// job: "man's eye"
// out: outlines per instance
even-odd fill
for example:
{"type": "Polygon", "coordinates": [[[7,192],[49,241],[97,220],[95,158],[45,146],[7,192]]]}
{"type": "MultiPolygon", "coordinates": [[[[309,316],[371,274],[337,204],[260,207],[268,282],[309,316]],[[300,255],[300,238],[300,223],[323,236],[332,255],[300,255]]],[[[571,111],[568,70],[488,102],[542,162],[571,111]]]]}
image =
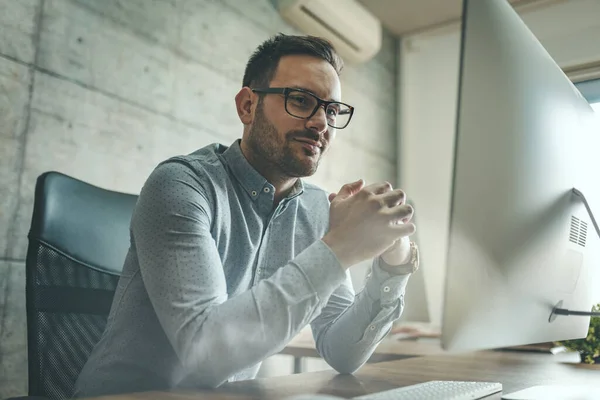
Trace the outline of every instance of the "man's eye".
{"type": "Polygon", "coordinates": [[[336,116],[339,114],[340,110],[339,106],[332,104],[327,108],[327,114],[331,116],[336,116]]]}
{"type": "Polygon", "coordinates": [[[291,99],[294,103],[301,104],[305,104],[307,101],[306,97],[302,96],[290,96],[290,101],[291,99]]]}

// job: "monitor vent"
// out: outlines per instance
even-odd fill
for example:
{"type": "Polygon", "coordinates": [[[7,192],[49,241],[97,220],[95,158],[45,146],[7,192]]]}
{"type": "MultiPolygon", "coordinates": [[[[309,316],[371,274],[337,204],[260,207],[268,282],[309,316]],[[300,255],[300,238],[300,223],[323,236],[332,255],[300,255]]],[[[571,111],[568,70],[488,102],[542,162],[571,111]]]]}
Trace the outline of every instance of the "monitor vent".
{"type": "Polygon", "coordinates": [[[570,230],[569,239],[572,243],[577,244],[585,248],[586,243],[587,233],[587,223],[584,221],[582,221],[574,216],[571,216],[571,226],[570,230]]]}

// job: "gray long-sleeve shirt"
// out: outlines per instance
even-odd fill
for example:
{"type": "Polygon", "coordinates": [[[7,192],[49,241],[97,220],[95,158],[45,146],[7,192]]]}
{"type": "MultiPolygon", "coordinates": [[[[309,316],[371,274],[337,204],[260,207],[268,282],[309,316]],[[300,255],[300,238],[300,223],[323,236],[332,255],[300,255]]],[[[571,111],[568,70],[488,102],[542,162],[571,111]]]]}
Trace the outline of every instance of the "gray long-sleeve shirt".
{"type": "Polygon", "coordinates": [[[327,231],[329,219],[328,194],[315,186],[299,180],[289,196],[274,207],[274,187],[248,163],[237,141],[228,147],[215,143],[187,156],[175,157],[159,165],[149,177],[142,190],[131,221],[131,246],[125,261],[105,331],[78,378],[75,395],[79,397],[117,393],[185,387],[219,386],[223,382],[254,378],[262,360],[278,352],[304,327],[310,323],[319,352],[330,365],[340,372],[354,372],[364,363],[401,313],[407,276],[392,276],[380,268],[376,259],[364,290],[355,296],[348,273],[344,272],[334,254],[321,239],[327,231]]]}

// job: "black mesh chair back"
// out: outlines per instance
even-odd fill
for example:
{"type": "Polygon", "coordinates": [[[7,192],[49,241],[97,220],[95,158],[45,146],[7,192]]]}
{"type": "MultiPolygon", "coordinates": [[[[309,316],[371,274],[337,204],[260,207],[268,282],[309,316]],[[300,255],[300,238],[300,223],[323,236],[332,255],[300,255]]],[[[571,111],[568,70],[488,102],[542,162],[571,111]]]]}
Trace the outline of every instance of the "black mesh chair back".
{"type": "Polygon", "coordinates": [[[26,281],[29,389],[29,396],[42,396],[57,400],[71,397],[76,379],[92,349],[99,340],[104,329],[118,280],[130,242],[129,224],[137,196],[115,192],[99,188],[57,172],[46,172],[39,177],[36,184],[34,206],[26,264],[26,281]]]}

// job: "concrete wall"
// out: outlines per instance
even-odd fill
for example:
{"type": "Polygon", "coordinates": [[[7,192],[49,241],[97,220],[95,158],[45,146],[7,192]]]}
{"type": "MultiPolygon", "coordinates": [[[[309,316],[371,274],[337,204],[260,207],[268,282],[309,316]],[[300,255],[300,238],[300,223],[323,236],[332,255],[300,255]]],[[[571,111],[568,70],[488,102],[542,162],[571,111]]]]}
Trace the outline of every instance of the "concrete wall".
{"type": "MultiPolygon", "coordinates": [[[[430,314],[433,322],[440,323],[444,282],[452,164],[458,83],[460,33],[458,23],[403,38],[399,49],[401,64],[399,70],[399,105],[401,145],[399,171],[402,186],[417,205],[419,220],[419,237],[424,263],[425,282],[430,314]]],[[[571,68],[584,64],[600,61],[600,2],[596,0],[549,0],[538,7],[520,9],[522,18],[559,65],[564,68],[571,68]]],[[[482,98],[489,98],[493,107],[493,93],[482,93],[482,98]]]]}
{"type": "MultiPolygon", "coordinates": [[[[280,17],[270,0],[237,1],[233,0],[10,0],[1,2],[0,10],[0,398],[26,393],[26,364],[24,266],[35,179],[43,171],[56,170],[99,186],[125,192],[138,193],[146,177],[158,162],[172,155],[186,153],[213,142],[228,144],[241,135],[241,127],[234,108],[234,96],[240,87],[244,67],[248,57],[258,44],[276,32],[295,33],[280,17]]],[[[396,114],[397,42],[386,32],[382,50],[374,60],[359,66],[348,66],[343,74],[344,99],[356,106],[357,111],[351,127],[339,132],[338,139],[313,181],[330,190],[336,190],[344,183],[361,177],[369,181],[396,180],[396,114]]],[[[355,270],[355,283],[359,286],[364,275],[364,267],[355,270]]]]}

